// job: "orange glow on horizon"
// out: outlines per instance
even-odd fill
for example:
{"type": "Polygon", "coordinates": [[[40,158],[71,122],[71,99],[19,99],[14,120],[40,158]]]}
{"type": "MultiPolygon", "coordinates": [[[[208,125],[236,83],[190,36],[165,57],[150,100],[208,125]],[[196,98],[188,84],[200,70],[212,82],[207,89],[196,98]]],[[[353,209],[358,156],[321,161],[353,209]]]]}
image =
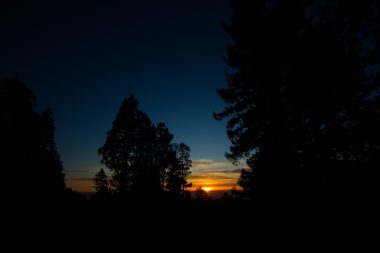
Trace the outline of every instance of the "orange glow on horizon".
{"type": "Polygon", "coordinates": [[[95,190],[93,187],[93,183],[91,179],[66,179],[65,182],[66,183],[66,187],[70,188],[73,190],[80,192],[95,192],[95,190]]]}
{"type": "Polygon", "coordinates": [[[204,189],[203,187],[204,191],[208,192],[212,190],[212,188],[210,187],[204,187],[204,189]]]}
{"type": "MultiPolygon", "coordinates": [[[[207,192],[225,191],[229,191],[233,189],[240,190],[242,189],[237,184],[239,173],[233,173],[215,172],[209,173],[199,172],[195,171],[188,179],[188,183],[192,183],[192,187],[186,188],[186,190],[191,191],[196,191],[198,187],[200,187],[207,192]]],[[[66,186],[71,188],[79,192],[94,192],[95,190],[93,187],[93,180],[89,177],[82,176],[84,177],[72,177],[66,178],[66,186]]]]}
{"type": "Polygon", "coordinates": [[[188,188],[187,189],[187,190],[192,191],[196,191],[198,187],[200,187],[207,192],[212,191],[229,191],[234,188],[235,188],[240,191],[240,187],[237,184],[237,179],[233,178],[220,178],[214,179],[205,177],[205,178],[200,177],[196,178],[192,178],[190,177],[188,181],[192,183],[192,187],[188,188]]]}
{"type": "MultiPolygon", "coordinates": [[[[193,183],[192,187],[185,189],[191,191],[196,191],[199,186],[201,186],[203,190],[207,192],[222,191],[229,191],[233,188],[235,187],[237,191],[242,189],[236,183],[236,181],[232,181],[228,182],[224,180],[197,179],[195,180],[188,180],[193,183]]],[[[93,188],[93,184],[92,180],[87,179],[66,179],[66,186],[71,188],[79,192],[95,192],[95,189],[93,188]]]]}
{"type": "Polygon", "coordinates": [[[192,191],[196,191],[199,186],[201,186],[203,190],[205,190],[207,192],[212,191],[229,191],[233,189],[240,190],[241,190],[241,187],[236,185],[212,185],[212,187],[206,186],[208,187],[203,187],[200,185],[199,185],[195,187],[188,188],[185,190],[192,191]],[[207,191],[206,188],[209,188],[209,190],[207,191]]]}

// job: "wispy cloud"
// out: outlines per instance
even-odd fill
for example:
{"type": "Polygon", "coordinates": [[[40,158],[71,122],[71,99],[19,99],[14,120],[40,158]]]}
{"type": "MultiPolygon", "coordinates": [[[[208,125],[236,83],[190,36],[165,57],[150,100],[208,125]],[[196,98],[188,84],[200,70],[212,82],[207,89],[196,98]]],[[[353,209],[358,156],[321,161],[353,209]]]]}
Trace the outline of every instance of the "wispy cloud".
{"type": "Polygon", "coordinates": [[[210,170],[208,171],[197,171],[193,172],[190,176],[191,179],[200,178],[205,179],[209,178],[210,179],[234,179],[238,178],[240,174],[240,169],[239,171],[231,170],[217,171],[219,170],[210,170]]]}
{"type": "MultiPolygon", "coordinates": [[[[199,186],[206,187],[204,186],[210,187],[214,189],[223,190],[231,189],[233,187],[237,187],[237,182],[240,175],[241,169],[236,169],[236,167],[232,165],[234,167],[228,166],[225,167],[230,169],[222,169],[218,170],[219,166],[211,167],[213,166],[207,168],[205,167],[201,169],[193,170],[189,178],[189,182],[192,182],[193,185],[192,190],[195,190],[199,186]]],[[[212,161],[213,162],[206,162],[203,164],[209,164],[213,165],[216,163],[212,161]]]]}
{"type": "Polygon", "coordinates": [[[219,168],[223,169],[232,165],[230,163],[226,161],[216,161],[208,159],[197,159],[199,160],[194,160],[192,163],[192,169],[195,170],[205,170],[219,168]]]}

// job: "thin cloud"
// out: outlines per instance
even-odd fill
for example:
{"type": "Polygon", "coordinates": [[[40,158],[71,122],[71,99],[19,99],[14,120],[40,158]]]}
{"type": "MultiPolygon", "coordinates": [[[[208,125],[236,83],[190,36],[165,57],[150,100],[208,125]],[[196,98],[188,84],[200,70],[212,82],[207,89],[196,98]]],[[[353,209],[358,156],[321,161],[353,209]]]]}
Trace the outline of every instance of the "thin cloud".
{"type": "Polygon", "coordinates": [[[201,166],[202,165],[208,166],[209,165],[215,164],[215,161],[214,161],[210,159],[200,159],[193,161],[193,164],[196,164],[201,166]]]}
{"type": "Polygon", "coordinates": [[[209,169],[214,168],[224,168],[231,165],[229,162],[219,161],[215,161],[208,159],[197,159],[199,160],[194,160],[192,163],[192,169],[199,170],[209,169]]]}
{"type": "Polygon", "coordinates": [[[209,171],[196,171],[191,174],[189,178],[192,179],[212,179],[216,180],[223,179],[230,179],[237,180],[237,179],[239,176],[240,170],[239,172],[231,170],[221,171],[215,170],[211,170],[209,171]]]}
{"type": "Polygon", "coordinates": [[[192,174],[188,177],[191,179],[201,179],[202,178],[203,180],[204,176],[205,175],[200,175],[192,174]]]}

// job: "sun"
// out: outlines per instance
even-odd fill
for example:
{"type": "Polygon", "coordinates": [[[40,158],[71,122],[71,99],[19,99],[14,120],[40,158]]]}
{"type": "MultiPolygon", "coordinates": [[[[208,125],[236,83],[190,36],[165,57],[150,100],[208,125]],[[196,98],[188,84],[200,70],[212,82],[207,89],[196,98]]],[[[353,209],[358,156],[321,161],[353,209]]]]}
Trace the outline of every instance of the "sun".
{"type": "Polygon", "coordinates": [[[204,187],[204,190],[207,192],[211,191],[213,189],[210,187],[204,187]]]}

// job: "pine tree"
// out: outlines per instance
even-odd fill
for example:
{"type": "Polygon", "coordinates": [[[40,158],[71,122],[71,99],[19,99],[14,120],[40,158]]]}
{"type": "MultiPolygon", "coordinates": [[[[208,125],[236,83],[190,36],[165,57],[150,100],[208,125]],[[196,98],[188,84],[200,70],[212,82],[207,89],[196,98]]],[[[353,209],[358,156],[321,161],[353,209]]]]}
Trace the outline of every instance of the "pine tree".
{"type": "Polygon", "coordinates": [[[187,181],[188,177],[191,173],[190,169],[192,165],[192,161],[190,159],[190,149],[184,142],[179,144],[173,144],[172,147],[175,155],[175,159],[172,164],[168,171],[167,179],[167,183],[166,187],[168,191],[175,195],[184,196],[186,188],[191,187],[191,183],[190,185],[187,181]]]}
{"type": "Polygon", "coordinates": [[[301,1],[253,1],[232,0],[233,15],[230,24],[225,24],[224,28],[234,41],[228,48],[226,62],[237,71],[228,76],[228,86],[217,91],[227,105],[224,111],[215,115],[216,119],[228,119],[227,132],[232,144],[226,157],[236,164],[240,159],[247,158],[247,164],[255,171],[257,186],[267,192],[272,192],[270,196],[281,195],[308,194],[312,183],[332,185],[341,185],[334,188],[347,190],[358,182],[357,178],[360,174],[360,180],[368,180],[367,173],[380,163],[374,154],[380,154],[380,141],[376,136],[373,126],[379,126],[379,108],[378,83],[379,44],[379,23],[378,3],[371,0],[352,3],[345,1],[301,1]],[[370,68],[375,75],[368,74],[370,68]]]}
{"type": "Polygon", "coordinates": [[[156,155],[155,153],[156,158],[155,165],[159,168],[160,172],[161,190],[164,191],[167,179],[167,174],[169,169],[175,160],[175,153],[172,148],[172,141],[174,136],[170,133],[168,128],[166,127],[165,123],[159,122],[155,128],[156,136],[156,155]]]}
{"type": "Polygon", "coordinates": [[[15,79],[0,79],[0,157],[4,171],[4,185],[5,189],[3,192],[11,198],[30,200],[38,200],[49,201],[61,198],[65,191],[65,186],[63,168],[54,139],[54,122],[51,110],[49,108],[40,114],[35,111],[36,99],[31,90],[26,87],[23,83],[15,79]]]}
{"type": "Polygon", "coordinates": [[[102,168],[96,175],[95,173],[95,178],[93,179],[94,183],[94,187],[96,191],[97,195],[101,195],[108,194],[109,192],[109,182],[107,176],[102,168]]]}
{"type": "Polygon", "coordinates": [[[173,136],[163,122],[153,125],[147,115],[139,109],[137,100],[132,96],[123,101],[112,127],[112,128],[107,134],[107,138],[105,144],[99,149],[99,153],[102,157],[102,162],[113,172],[112,179],[112,183],[118,193],[131,193],[135,196],[151,196],[162,194],[166,190],[180,194],[188,187],[187,177],[190,173],[191,162],[190,157],[190,149],[183,143],[177,145],[172,143],[173,136]]]}
{"type": "Polygon", "coordinates": [[[101,162],[107,166],[107,168],[113,172],[113,179],[114,185],[118,193],[125,193],[129,191],[139,191],[146,187],[151,187],[143,182],[148,178],[151,179],[149,174],[152,168],[151,153],[151,147],[154,140],[154,130],[150,120],[147,115],[138,109],[138,102],[132,95],[130,97],[124,100],[112,125],[112,129],[107,134],[107,138],[105,144],[100,148],[98,152],[102,157],[101,162]]]}

